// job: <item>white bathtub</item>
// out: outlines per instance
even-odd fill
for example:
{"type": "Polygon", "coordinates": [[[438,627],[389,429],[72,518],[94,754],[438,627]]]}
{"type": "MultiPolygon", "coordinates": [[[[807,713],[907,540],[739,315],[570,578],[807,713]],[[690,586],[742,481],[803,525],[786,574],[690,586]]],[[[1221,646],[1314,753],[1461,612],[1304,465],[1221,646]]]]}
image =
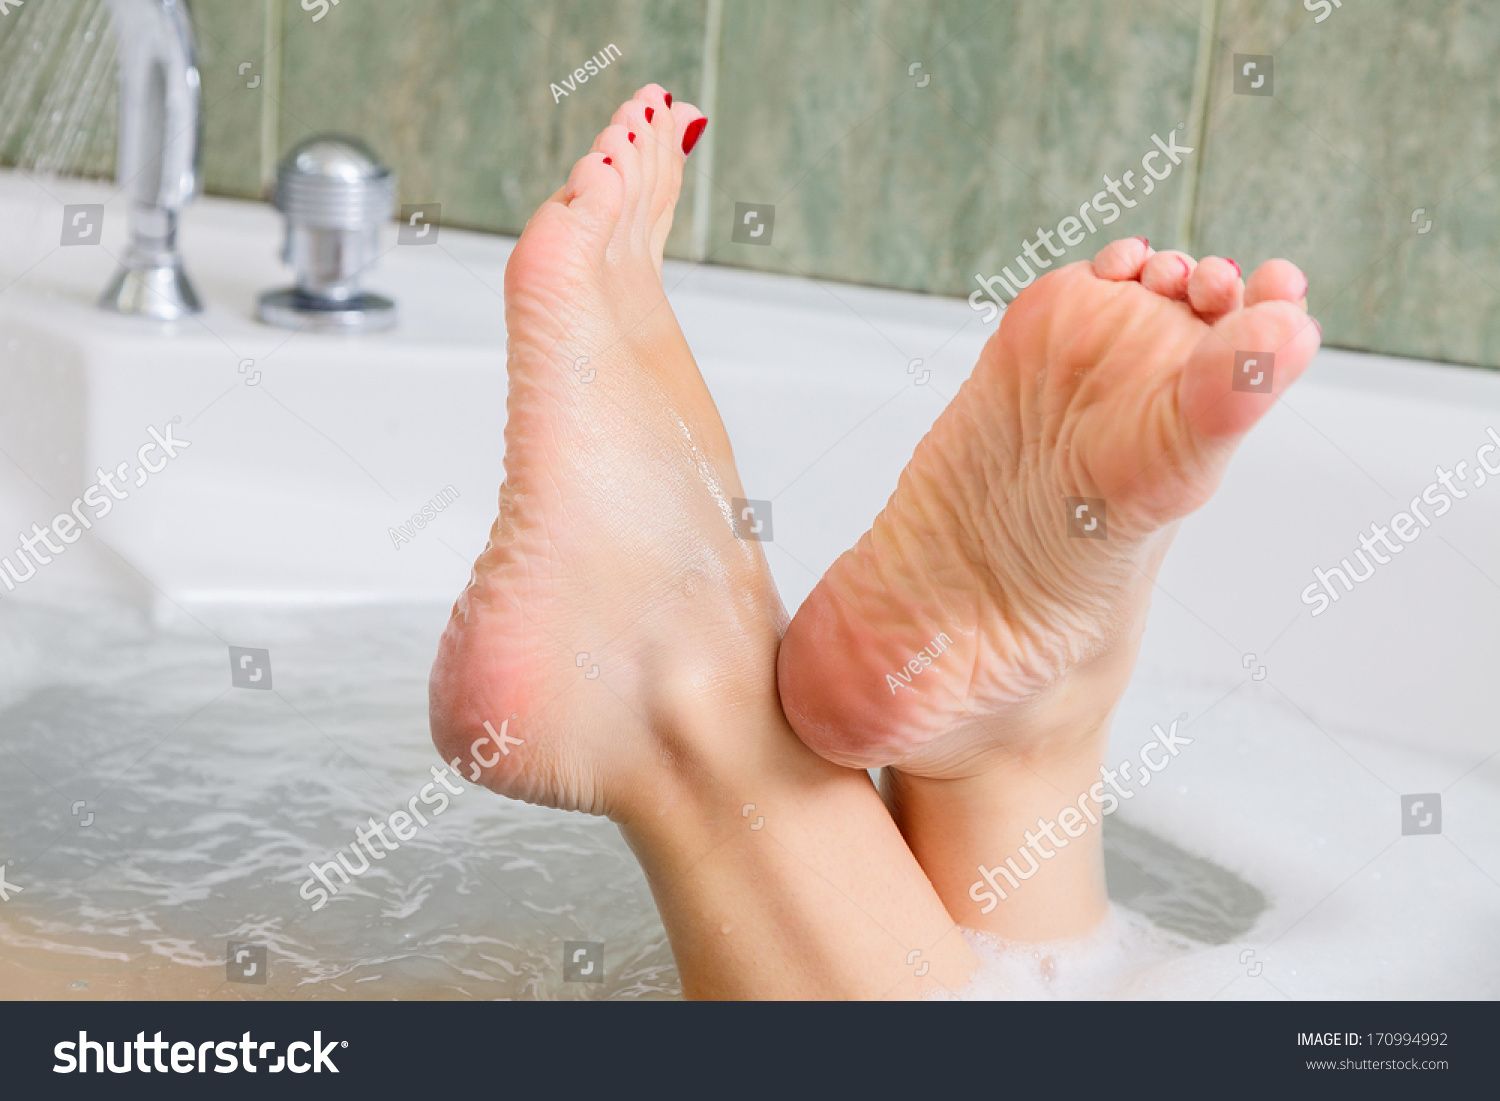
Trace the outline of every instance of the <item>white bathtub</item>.
{"type": "MultiPolygon", "coordinates": [[[[183,251],[207,312],[171,327],[105,315],[92,308],[122,242],[123,214],[104,186],[0,177],[0,533],[48,524],[94,481],[94,469],[129,462],[165,425],[190,444],[15,593],[0,592],[0,737],[13,761],[0,782],[0,861],[26,890],[0,906],[0,937],[27,961],[11,979],[39,997],[165,989],[214,996],[663,996],[676,980],[643,883],[609,826],[471,795],[464,824],[414,843],[425,861],[383,869],[319,914],[297,895],[308,861],[328,860],[367,814],[421,783],[431,758],[422,723],[423,662],[490,524],[501,467],[505,384],[500,286],[510,241],[442,229],[438,247],[392,247],[366,282],[400,303],[400,329],[356,340],[291,334],[251,320],[257,293],[289,281],[278,263],[279,217],[265,205],[202,200],[183,219],[183,251]],[[560,983],[559,939],[605,940],[607,985],[560,983]],[[271,985],[223,985],[222,940],[270,944],[271,985]],[[276,691],[230,689],[224,644],[270,648],[276,691]],[[102,248],[57,246],[63,203],[107,202],[102,248]],[[407,541],[391,534],[441,494],[453,499],[407,541]],[[58,743],[76,704],[92,730],[68,751],[58,743]],[[316,810],[286,811],[300,784],[316,810]]],[[[1180,717],[1194,742],[1119,818],[1252,886],[1267,905],[1231,942],[1196,947],[1137,973],[1127,993],[1197,997],[1496,998],[1500,983],[1500,732],[1494,691],[1500,594],[1500,483],[1477,488],[1374,576],[1315,619],[1301,598],[1315,567],[1336,565],[1373,521],[1386,523],[1444,469],[1469,461],[1500,421],[1500,375],[1328,350],[1243,449],[1218,497],[1186,524],[1162,574],[1138,674],[1116,721],[1110,759],[1134,755],[1154,724],[1180,717]],[[1441,796],[1441,833],[1403,836],[1402,795],[1441,796]]],[[[670,296],[728,425],[748,495],[775,502],[769,560],[790,610],[876,514],[915,444],[968,372],[988,331],[964,302],[669,263],[670,296]]]]}

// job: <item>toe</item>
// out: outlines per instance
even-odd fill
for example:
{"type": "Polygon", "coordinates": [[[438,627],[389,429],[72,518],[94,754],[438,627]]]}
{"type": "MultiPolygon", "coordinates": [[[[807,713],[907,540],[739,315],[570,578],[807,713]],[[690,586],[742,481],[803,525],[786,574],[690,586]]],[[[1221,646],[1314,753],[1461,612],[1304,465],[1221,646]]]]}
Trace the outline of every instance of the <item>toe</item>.
{"type": "Polygon", "coordinates": [[[1270,301],[1283,301],[1290,302],[1305,309],[1308,281],[1306,275],[1295,265],[1283,259],[1272,259],[1259,266],[1248,281],[1245,293],[1245,304],[1251,306],[1270,301]]]}
{"type": "Polygon", "coordinates": [[[678,102],[671,109],[677,133],[681,135],[679,146],[681,155],[685,157],[692,152],[706,129],[708,120],[698,108],[690,103],[678,102]]]}
{"type": "Polygon", "coordinates": [[[1208,257],[1200,261],[1193,272],[1188,285],[1188,301],[1203,320],[1212,323],[1241,307],[1244,289],[1240,277],[1240,266],[1233,260],[1217,257],[1208,257]]]}
{"type": "Polygon", "coordinates": [[[611,119],[611,124],[626,126],[629,131],[637,134],[639,140],[643,135],[647,135],[653,130],[653,121],[646,118],[646,113],[653,110],[649,103],[639,98],[633,98],[622,103],[611,119]]]}
{"type": "Polygon", "coordinates": [[[620,106],[612,121],[611,128],[624,129],[626,142],[632,147],[628,152],[634,155],[630,161],[638,166],[639,182],[635,191],[637,216],[649,222],[660,212],[657,196],[663,174],[669,167],[661,155],[661,142],[655,124],[646,122],[645,113],[650,107],[641,99],[631,99],[620,106]]]}
{"type": "Polygon", "coordinates": [[[1317,322],[1289,301],[1270,301],[1229,314],[1213,327],[1190,358],[1180,380],[1178,406],[1192,437],[1207,444],[1234,444],[1269,410],[1282,393],[1303,374],[1321,344],[1321,332],[1317,322]]]}
{"type": "Polygon", "coordinates": [[[595,139],[593,151],[602,154],[620,175],[625,184],[628,199],[638,195],[642,187],[644,171],[641,152],[631,139],[631,132],[626,126],[613,124],[604,129],[595,139]]]}
{"type": "Polygon", "coordinates": [[[593,151],[576,163],[559,197],[568,208],[602,227],[613,223],[618,219],[625,201],[625,184],[623,178],[613,165],[603,163],[607,154],[601,151],[593,151]]]}
{"type": "Polygon", "coordinates": [[[660,143],[656,125],[646,120],[646,112],[652,108],[636,98],[623,103],[611,120],[611,125],[623,127],[626,132],[627,139],[641,154],[644,160],[649,162],[647,169],[655,165],[655,150],[660,143]]]}
{"type": "Polygon", "coordinates": [[[1154,254],[1147,239],[1143,237],[1133,237],[1115,241],[1108,245],[1097,254],[1093,262],[1096,275],[1100,278],[1113,281],[1138,280],[1146,263],[1154,254]]]}
{"type": "Polygon", "coordinates": [[[660,146],[661,168],[654,207],[651,213],[653,221],[652,242],[654,256],[661,258],[672,223],[672,213],[680,195],[685,159],[699,141],[708,121],[694,105],[679,101],[654,120],[662,123],[663,139],[660,146]]]}
{"type": "Polygon", "coordinates": [[[654,83],[649,83],[638,90],[632,98],[658,110],[669,108],[672,103],[672,97],[661,85],[654,83]]]}
{"type": "Polygon", "coordinates": [[[591,151],[600,152],[609,157],[623,170],[633,165],[636,170],[637,182],[639,177],[640,163],[640,151],[636,146],[632,136],[633,132],[625,125],[613,123],[597,134],[591,151]]]}
{"type": "Polygon", "coordinates": [[[1173,250],[1156,253],[1147,261],[1141,273],[1140,280],[1143,286],[1157,294],[1170,299],[1183,300],[1187,298],[1189,280],[1196,265],[1186,254],[1173,250]]]}

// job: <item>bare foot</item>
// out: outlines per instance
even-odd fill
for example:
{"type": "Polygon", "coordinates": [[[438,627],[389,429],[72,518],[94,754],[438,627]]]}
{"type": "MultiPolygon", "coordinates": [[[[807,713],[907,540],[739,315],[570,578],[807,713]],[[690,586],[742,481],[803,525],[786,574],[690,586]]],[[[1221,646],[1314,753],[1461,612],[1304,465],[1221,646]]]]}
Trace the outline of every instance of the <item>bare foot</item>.
{"type": "Polygon", "coordinates": [[[660,272],[686,155],[705,125],[701,112],[651,84],[622,106],[566,182],[533,216],[509,259],[505,282],[510,384],[499,516],[442,639],[430,683],[432,739],[444,757],[497,792],[526,801],[621,819],[640,806],[666,766],[690,768],[702,746],[673,740],[674,712],[717,692],[733,697],[757,662],[766,667],[752,681],[764,685],[784,613],[756,544],[734,539],[731,500],[740,490],[726,433],[666,299],[660,272]]]}
{"type": "Polygon", "coordinates": [[[774,659],[787,620],[757,542],[735,538],[732,498],[741,494],[726,433],[666,300],[659,271],[686,155],[705,125],[699,112],[651,85],[622,107],[562,189],[537,211],[512,254],[505,279],[510,382],[499,518],[441,641],[430,684],[432,735],[438,750],[463,773],[508,797],[611,817],[641,861],[672,944],[686,995],[697,997],[911,997],[964,982],[976,962],[866,777],[820,758],[797,740],[780,714],[774,659]]]}
{"type": "Polygon", "coordinates": [[[1286,261],[1270,260],[1244,286],[1233,261],[1151,252],[1145,240],[1131,237],[1039,280],[1013,303],[963,388],[920,445],[871,531],[835,563],[793,619],[779,654],[779,687],[786,715],[803,741],[828,759],[850,766],[893,766],[907,776],[947,779],[979,776],[1005,758],[1023,760],[1067,742],[1086,761],[1131,672],[1156,573],[1180,519],[1210,498],[1240,440],[1309,364],[1321,335],[1305,311],[1306,278],[1286,261]],[[1259,392],[1240,392],[1260,372],[1259,392]]]}

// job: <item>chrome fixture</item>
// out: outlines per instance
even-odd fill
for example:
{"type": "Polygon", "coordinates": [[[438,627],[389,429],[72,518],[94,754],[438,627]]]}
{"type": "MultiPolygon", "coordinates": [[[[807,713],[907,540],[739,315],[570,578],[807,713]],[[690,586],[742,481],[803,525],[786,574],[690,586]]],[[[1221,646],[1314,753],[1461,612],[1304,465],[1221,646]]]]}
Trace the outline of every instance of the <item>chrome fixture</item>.
{"type": "Polygon", "coordinates": [[[200,85],[190,18],[183,0],[108,0],[117,37],[120,105],[116,176],[120,191],[128,198],[128,242],[122,264],[99,302],[102,309],[165,320],[199,312],[202,308],[183,267],[175,245],[179,212],[196,196],[199,187],[200,85]]]}
{"type": "Polygon", "coordinates": [[[396,192],[395,176],[361,141],[341,136],[319,134],[295,146],[278,167],[275,204],[287,217],[283,260],[296,271],[296,286],[263,294],[258,308],[261,320],[283,327],[311,331],[357,333],[389,328],[397,322],[395,303],[387,298],[359,290],[359,281],[380,256],[380,228],[392,215],[396,192]]]}

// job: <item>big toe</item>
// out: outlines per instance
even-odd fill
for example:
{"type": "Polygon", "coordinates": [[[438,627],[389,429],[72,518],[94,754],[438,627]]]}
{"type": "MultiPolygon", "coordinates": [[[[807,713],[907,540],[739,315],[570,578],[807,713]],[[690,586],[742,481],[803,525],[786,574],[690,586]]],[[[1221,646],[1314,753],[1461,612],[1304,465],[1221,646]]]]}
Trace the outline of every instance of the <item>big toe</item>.
{"type": "Polygon", "coordinates": [[[1321,343],[1321,326],[1296,305],[1284,300],[1270,300],[1232,313],[1213,326],[1195,350],[1181,376],[1178,405],[1192,437],[1208,445],[1234,445],[1268,411],[1282,393],[1299,378],[1311,362],[1321,343]]]}

